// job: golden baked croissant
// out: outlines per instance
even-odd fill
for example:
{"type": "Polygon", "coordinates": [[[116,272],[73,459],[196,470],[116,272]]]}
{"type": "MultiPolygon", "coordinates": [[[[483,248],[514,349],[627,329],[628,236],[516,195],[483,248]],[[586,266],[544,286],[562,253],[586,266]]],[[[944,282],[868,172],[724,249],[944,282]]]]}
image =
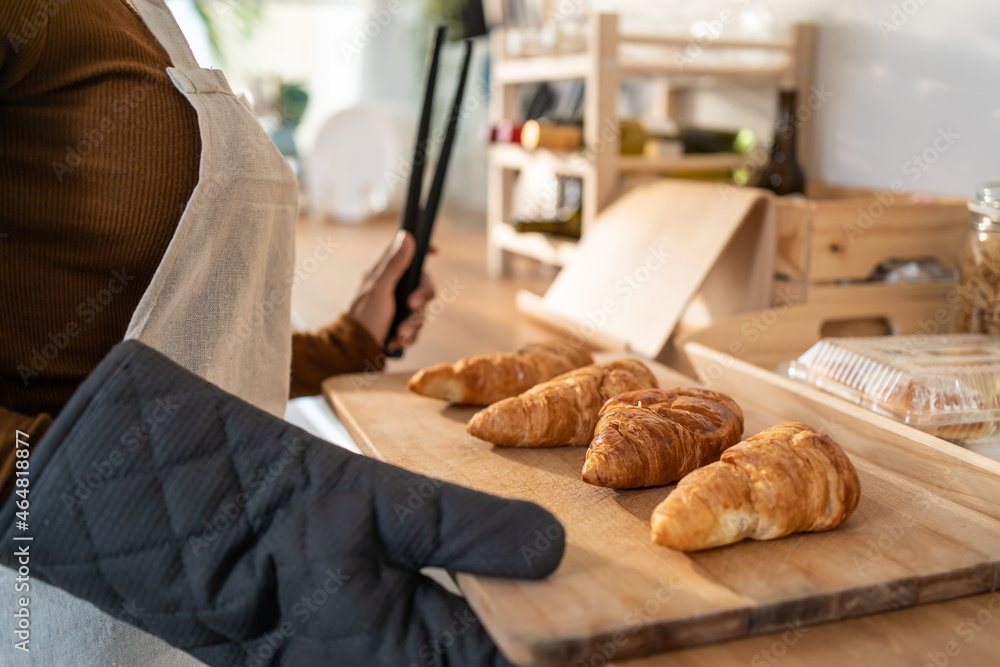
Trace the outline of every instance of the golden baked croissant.
{"type": "Polygon", "coordinates": [[[731,398],[723,394],[700,388],[684,387],[672,389],[651,389],[629,392],[608,400],[601,409],[595,434],[587,453],[581,477],[587,483],[615,488],[632,488],[667,484],[675,481],[697,468],[717,460],[724,450],[740,441],[744,426],[742,410],[731,398]]]}
{"type": "Polygon", "coordinates": [[[694,551],[726,545],[748,538],[759,540],[775,539],[797,532],[828,530],[840,525],[853,513],[860,495],[860,482],[856,471],[843,450],[830,438],[801,423],[789,422],[770,428],[726,450],[719,461],[693,471],[681,480],[668,497],[655,508],[651,520],[653,541],[683,551],[694,551]]]}
{"type": "Polygon", "coordinates": [[[567,344],[556,343],[528,344],[518,352],[475,356],[463,359],[453,364],[441,363],[419,371],[409,379],[407,386],[409,390],[428,397],[445,399],[452,403],[488,405],[503,399],[515,396],[542,382],[568,371],[594,363],[591,355],[586,351],[567,344]]]}
{"type": "Polygon", "coordinates": [[[656,386],[656,379],[646,366],[634,359],[624,359],[582,367],[544,382],[515,397],[505,399],[482,410],[474,415],[467,425],[467,431],[474,436],[501,446],[524,447],[547,447],[563,445],[586,445],[591,441],[601,407],[607,399],[624,392],[656,386]]]}

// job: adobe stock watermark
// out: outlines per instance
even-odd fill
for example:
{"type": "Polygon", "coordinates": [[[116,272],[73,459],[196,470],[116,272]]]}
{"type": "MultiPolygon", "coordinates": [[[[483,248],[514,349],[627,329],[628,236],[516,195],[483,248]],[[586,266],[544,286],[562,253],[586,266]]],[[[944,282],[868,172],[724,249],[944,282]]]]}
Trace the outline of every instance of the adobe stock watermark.
{"type": "MultiPolygon", "coordinates": [[[[468,288],[468,284],[456,277],[447,279],[443,283],[442,287],[437,291],[434,299],[424,307],[422,326],[431,324],[443,315],[447,310],[468,288]]],[[[388,359],[388,355],[381,351],[375,359],[366,359],[361,371],[351,375],[351,380],[352,389],[360,389],[370,386],[375,379],[380,376],[388,359]]]]}
{"type": "Polygon", "coordinates": [[[556,340],[551,343],[559,352],[571,355],[582,349],[586,349],[596,334],[604,328],[610,317],[624,304],[642,290],[656,272],[660,271],[673,256],[662,245],[648,246],[646,255],[632,271],[624,274],[614,283],[613,288],[617,297],[605,299],[594,307],[586,310],[583,321],[576,323],[565,339],[556,340]]]}
{"type": "MultiPolygon", "coordinates": [[[[797,129],[807,122],[834,96],[834,92],[826,88],[825,83],[810,86],[810,91],[806,99],[797,106],[793,117],[789,119],[789,124],[797,129]]],[[[747,171],[757,171],[767,163],[774,146],[776,137],[772,139],[766,146],[758,146],[748,154],[736,169],[747,171]]],[[[718,182],[717,186],[718,192],[722,201],[728,201],[729,193],[741,188],[735,184],[726,182],[718,182]]],[[[784,133],[788,131],[789,127],[783,126],[775,129],[776,133],[784,133]]]]}
{"type": "MultiPolygon", "coordinates": [[[[854,565],[859,575],[864,574],[865,570],[882,560],[903,538],[911,527],[918,525],[917,517],[922,515],[936,507],[947,504],[951,502],[935,494],[927,493],[912,505],[912,510],[905,514],[899,519],[888,524],[875,539],[869,538],[865,541],[867,548],[864,552],[856,551],[854,557],[854,565]]],[[[944,474],[949,481],[953,481],[955,477],[954,471],[946,468],[944,474]]]]}
{"type": "Polygon", "coordinates": [[[112,276],[106,287],[77,304],[75,311],[80,318],[68,321],[61,329],[49,333],[40,346],[32,349],[29,363],[17,365],[17,371],[24,385],[28,386],[31,378],[39,376],[48,366],[83,330],[83,325],[89,324],[114,301],[117,296],[135,279],[135,275],[129,274],[126,268],[112,270],[112,276]]]}
{"type": "Polygon", "coordinates": [[[888,41],[891,34],[898,32],[910,21],[929,0],[904,0],[900,3],[892,5],[890,13],[885,17],[879,19],[876,24],[884,41],[888,41]]]}
{"type": "Polygon", "coordinates": [[[409,488],[405,502],[398,502],[394,504],[393,509],[396,514],[399,523],[403,524],[420,510],[437,495],[446,482],[433,478],[426,478],[416,485],[409,488]]]}
{"type": "Polygon", "coordinates": [[[910,177],[910,182],[916,183],[938,160],[942,154],[947,153],[962,136],[949,127],[940,127],[936,128],[937,135],[931,143],[918,154],[913,154],[910,159],[904,162],[902,166],[902,172],[910,177]]]}
{"type": "MultiPolygon", "coordinates": [[[[974,616],[968,616],[956,626],[954,632],[967,645],[975,641],[980,634],[988,629],[1000,613],[1000,592],[993,592],[987,602],[977,610],[974,616]]],[[[962,651],[962,645],[955,639],[951,639],[942,646],[940,651],[933,651],[926,653],[926,660],[921,667],[950,667],[953,659],[959,657],[962,651]]],[[[962,661],[957,664],[984,664],[962,661]]]]}
{"type": "Polygon", "coordinates": [[[626,614],[623,620],[625,627],[608,637],[593,642],[590,654],[580,658],[574,663],[574,667],[604,667],[617,657],[622,656],[630,641],[651,621],[660,613],[664,605],[669,604],[681,589],[677,579],[672,578],[668,581],[661,582],[654,594],[626,614]]]}
{"type": "Polygon", "coordinates": [[[564,528],[558,523],[547,525],[544,530],[537,529],[529,542],[521,546],[520,552],[527,565],[531,565],[532,561],[539,558],[550,550],[555,544],[559,544],[564,539],[565,533],[564,528]]]}
{"type": "Polygon", "coordinates": [[[661,270],[673,256],[661,244],[657,246],[648,246],[645,258],[630,272],[622,275],[613,285],[614,292],[619,297],[606,299],[596,307],[586,311],[585,320],[577,325],[569,336],[568,344],[573,347],[581,347],[607,324],[609,317],[615,313],[621,305],[630,300],[643,289],[655,273],[661,270]]]}
{"type": "Polygon", "coordinates": [[[331,259],[342,244],[333,240],[333,234],[328,234],[325,238],[319,240],[311,253],[296,262],[291,278],[279,282],[262,302],[254,304],[251,314],[239,319],[233,329],[225,333],[227,349],[231,351],[236,346],[250,339],[256,331],[280,311],[284,311],[290,302],[292,292],[314,275],[319,267],[331,259]]]}
{"type": "Polygon", "coordinates": [[[340,49],[347,63],[351,63],[354,58],[361,55],[362,51],[368,47],[382,32],[403,10],[403,6],[400,0],[389,0],[385,7],[373,12],[361,26],[355,27],[353,39],[349,42],[341,42],[340,49]]]}
{"type": "Polygon", "coordinates": [[[288,436],[281,441],[281,453],[254,471],[247,484],[249,491],[242,491],[234,498],[220,504],[213,517],[202,521],[202,531],[198,534],[193,534],[188,537],[188,545],[193,555],[198,556],[239,520],[253,498],[262,494],[281,476],[287,466],[299,459],[308,447],[308,442],[293,436],[288,436]]]}
{"type": "Polygon", "coordinates": [[[83,136],[77,144],[65,146],[66,154],[62,161],[54,161],[51,165],[56,178],[61,184],[65,177],[82,164],[84,158],[92,154],[120,125],[128,120],[131,112],[144,102],[156,84],[152,77],[147,75],[142,82],[112,102],[110,113],[101,118],[97,125],[84,131],[83,136]]]}
{"type": "MultiPolygon", "coordinates": [[[[409,179],[413,169],[417,168],[422,169],[426,168],[428,155],[440,147],[447,132],[449,123],[445,122],[431,131],[424,151],[415,154],[411,153],[405,155],[401,154],[397,159],[395,167],[385,172],[382,178],[388,191],[393,191],[409,179]]],[[[482,105],[488,101],[489,95],[500,84],[479,78],[476,85],[467,84],[466,93],[459,107],[458,118],[459,125],[482,105]]]]}
{"type": "Polygon", "coordinates": [[[60,498],[68,512],[87,499],[97,490],[103,486],[140,446],[149,442],[151,436],[179,410],[180,404],[175,397],[158,397],[151,407],[144,410],[148,415],[139,422],[130,426],[119,438],[120,446],[114,448],[101,461],[92,463],[86,471],[78,471],[74,473],[75,488],[68,492],[63,492],[60,498]]]}
{"type": "Polygon", "coordinates": [[[50,19],[54,17],[65,5],[69,4],[70,0],[46,0],[38,6],[36,11],[21,18],[19,29],[8,33],[7,38],[14,53],[17,54],[46,27],[50,19]]]}
{"type": "Polygon", "coordinates": [[[335,595],[351,579],[351,575],[344,573],[343,568],[326,569],[324,581],[309,594],[303,596],[290,608],[298,624],[286,619],[273,631],[262,637],[260,643],[248,652],[245,667],[262,667],[272,664],[271,660],[286,642],[297,634],[299,627],[303,626],[331,600],[335,599],[335,595]]]}
{"type": "Polygon", "coordinates": [[[714,19],[701,21],[696,24],[697,29],[689,36],[687,44],[682,52],[674,54],[674,64],[678,72],[683,72],[688,66],[693,64],[704,54],[705,48],[721,38],[728,27],[738,19],[742,10],[749,9],[753,4],[754,0],[733,0],[731,8],[723,8],[714,19]]]}
{"type": "Polygon", "coordinates": [[[752,313],[744,320],[739,329],[742,338],[731,341],[721,360],[714,361],[703,370],[699,372],[699,378],[709,389],[718,380],[740,359],[747,354],[750,346],[756,344],[780,319],[782,314],[789,308],[798,302],[793,296],[780,291],[776,296],[772,306],[761,311],[752,313]]]}
{"type": "Polygon", "coordinates": [[[135,598],[131,598],[122,603],[122,607],[113,615],[121,620],[128,623],[135,624],[141,619],[141,615],[145,612],[145,608],[140,606],[135,598]]]}
{"type": "MultiPolygon", "coordinates": [[[[470,608],[466,607],[461,610],[452,611],[452,619],[447,629],[441,631],[438,635],[422,645],[418,650],[417,654],[424,664],[431,665],[436,664],[435,657],[441,655],[471,628],[479,626],[479,621],[470,608]]],[[[411,663],[408,667],[421,667],[415,663],[411,663]]]]}
{"type": "MultiPolygon", "coordinates": [[[[906,185],[902,179],[895,179],[890,185],[889,189],[876,192],[874,200],[866,206],[858,206],[856,222],[844,225],[844,231],[849,243],[852,244],[869,229],[885,214],[886,210],[896,202],[897,198],[906,194],[906,185]]],[[[951,126],[937,128],[934,140],[926,147],[902,163],[901,172],[908,177],[911,184],[916,184],[949,149],[954,146],[961,137],[951,126]]]]}
{"type": "Polygon", "coordinates": [[[432,323],[442,316],[449,306],[453,304],[465,291],[468,287],[468,283],[463,283],[459,278],[453,277],[444,281],[439,292],[433,300],[424,307],[423,324],[426,325],[432,323]]]}
{"type": "Polygon", "coordinates": [[[809,628],[803,628],[799,622],[794,624],[788,623],[784,633],[767,648],[763,649],[753,656],[750,661],[750,667],[771,667],[781,661],[789,652],[789,648],[797,644],[804,635],[809,632],[809,628]]]}
{"type": "Polygon", "coordinates": [[[582,174],[596,157],[613,147],[617,148],[621,135],[621,127],[619,122],[615,120],[609,120],[600,128],[595,141],[585,143],[582,151],[576,151],[569,156],[569,161],[573,168],[582,174]]]}
{"type": "Polygon", "coordinates": [[[555,5],[546,3],[549,11],[546,17],[546,23],[552,24],[556,24],[577,18],[581,15],[581,10],[584,10],[590,6],[589,0],[560,0],[555,5]]]}
{"type": "MultiPolygon", "coordinates": [[[[401,502],[396,502],[393,507],[399,523],[402,525],[424,507],[428,502],[437,497],[441,489],[447,482],[436,478],[426,477],[408,487],[406,498],[401,502]]],[[[454,479],[461,479],[460,471],[452,462],[444,461],[435,474],[454,479]]]]}

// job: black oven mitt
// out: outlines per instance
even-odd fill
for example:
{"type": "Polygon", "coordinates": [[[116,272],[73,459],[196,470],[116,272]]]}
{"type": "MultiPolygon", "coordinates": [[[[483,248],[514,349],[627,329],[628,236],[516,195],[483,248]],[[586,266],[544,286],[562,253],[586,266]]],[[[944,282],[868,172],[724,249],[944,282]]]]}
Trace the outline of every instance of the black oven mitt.
{"type": "Polygon", "coordinates": [[[503,499],[427,478],[338,448],[252,406],[192,374],[139,342],[120,343],[85,381],[31,454],[28,493],[11,495],[0,513],[2,564],[16,568],[16,547],[29,544],[31,573],[213,665],[353,665],[398,667],[508,665],[464,600],[445,591],[418,571],[426,566],[499,577],[542,578],[557,568],[564,550],[564,531],[555,517],[532,503],[503,499]],[[26,517],[15,504],[26,495],[29,502],[26,517]],[[33,536],[33,541],[14,541],[13,536],[33,536]]]}

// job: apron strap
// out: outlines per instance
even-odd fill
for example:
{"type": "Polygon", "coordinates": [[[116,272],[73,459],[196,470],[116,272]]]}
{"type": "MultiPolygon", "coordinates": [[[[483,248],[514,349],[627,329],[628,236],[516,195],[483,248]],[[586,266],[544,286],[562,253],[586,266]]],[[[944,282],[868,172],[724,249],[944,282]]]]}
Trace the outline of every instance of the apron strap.
{"type": "Polygon", "coordinates": [[[166,70],[169,76],[180,91],[186,94],[221,93],[233,95],[232,91],[222,71],[215,69],[195,69],[183,70],[171,67],[166,70]]]}
{"type": "Polygon", "coordinates": [[[168,53],[174,67],[184,69],[195,69],[199,68],[197,61],[175,19],[163,0],[131,0],[134,8],[153,35],[168,53]]]}

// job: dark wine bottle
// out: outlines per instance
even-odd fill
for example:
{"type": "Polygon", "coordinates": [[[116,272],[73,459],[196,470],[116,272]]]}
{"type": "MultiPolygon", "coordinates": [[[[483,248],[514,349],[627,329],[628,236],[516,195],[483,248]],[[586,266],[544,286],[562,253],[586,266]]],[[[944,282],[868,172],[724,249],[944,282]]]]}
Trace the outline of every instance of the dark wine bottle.
{"type": "Polygon", "coordinates": [[[802,194],[805,189],[805,174],[797,160],[796,131],[795,113],[797,105],[797,95],[795,91],[781,90],[779,97],[779,105],[775,124],[773,144],[768,161],[761,170],[752,184],[757,187],[768,189],[779,195],[802,194]]]}

